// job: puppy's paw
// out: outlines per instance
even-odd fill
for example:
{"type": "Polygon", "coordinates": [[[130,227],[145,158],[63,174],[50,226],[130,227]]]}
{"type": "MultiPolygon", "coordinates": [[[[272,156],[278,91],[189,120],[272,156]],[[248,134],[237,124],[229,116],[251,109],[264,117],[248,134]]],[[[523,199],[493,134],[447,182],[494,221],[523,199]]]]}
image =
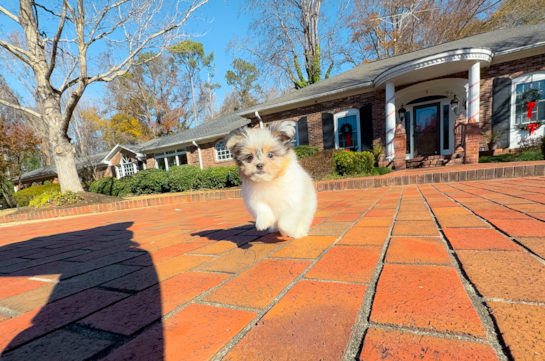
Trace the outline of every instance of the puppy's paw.
{"type": "Polygon", "coordinates": [[[296,239],[308,236],[308,234],[306,233],[297,233],[292,237],[296,239]]]}
{"type": "Polygon", "coordinates": [[[276,220],[272,217],[267,217],[262,215],[258,215],[256,221],[256,229],[259,231],[263,231],[273,227],[276,220]]]}
{"type": "Polygon", "coordinates": [[[269,233],[273,233],[278,232],[278,228],[277,228],[274,226],[273,226],[269,228],[269,233]]]}

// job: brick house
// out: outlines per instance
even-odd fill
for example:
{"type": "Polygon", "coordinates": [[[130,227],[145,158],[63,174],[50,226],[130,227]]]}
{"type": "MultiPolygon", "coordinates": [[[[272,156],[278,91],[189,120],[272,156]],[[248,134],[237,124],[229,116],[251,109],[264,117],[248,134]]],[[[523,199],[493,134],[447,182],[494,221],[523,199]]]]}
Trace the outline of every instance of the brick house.
{"type": "Polygon", "coordinates": [[[383,163],[394,165],[396,169],[478,162],[479,152],[489,149],[480,133],[502,132],[499,153],[520,147],[526,140],[544,136],[545,126],[539,127],[531,137],[527,130],[520,130],[518,126],[545,120],[545,23],[485,33],[379,61],[363,64],[343,73],[299,90],[293,90],[276,99],[228,115],[224,115],[189,130],[172,135],[151,140],[138,146],[117,145],[104,158],[105,174],[119,177],[149,168],[169,169],[171,165],[192,164],[202,168],[234,164],[223,140],[228,133],[241,126],[262,126],[270,121],[295,120],[298,124],[297,133],[293,141],[294,145],[312,145],[323,149],[348,148],[354,151],[370,150],[376,142],[383,145],[385,159],[383,163]],[[521,100],[522,93],[531,88],[543,90],[531,119],[526,118],[526,110],[521,100]]]}

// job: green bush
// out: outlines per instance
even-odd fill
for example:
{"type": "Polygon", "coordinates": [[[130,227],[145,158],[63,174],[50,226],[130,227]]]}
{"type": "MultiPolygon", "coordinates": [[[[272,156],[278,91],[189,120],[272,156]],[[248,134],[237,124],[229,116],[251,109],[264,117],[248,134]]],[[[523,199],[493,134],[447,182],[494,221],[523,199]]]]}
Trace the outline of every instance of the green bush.
{"type": "Polygon", "coordinates": [[[304,146],[299,146],[294,148],[294,150],[296,154],[298,159],[301,159],[309,157],[314,155],[318,153],[320,150],[318,147],[306,145],[302,145],[304,146]]]}
{"type": "Polygon", "coordinates": [[[230,167],[225,167],[219,166],[217,167],[212,167],[206,168],[200,171],[197,176],[194,184],[193,189],[219,189],[229,187],[230,167]]]}
{"type": "Polygon", "coordinates": [[[375,161],[373,154],[369,152],[359,152],[341,151],[337,151],[333,153],[333,157],[335,161],[335,168],[337,173],[342,176],[349,175],[367,173],[367,174],[372,172],[375,161]]]}
{"type": "Polygon", "coordinates": [[[112,190],[112,195],[118,197],[124,197],[131,193],[133,193],[133,185],[132,180],[133,182],[132,176],[126,176],[119,180],[115,179],[112,190]]]}
{"type": "Polygon", "coordinates": [[[43,185],[48,185],[53,184],[51,181],[47,180],[43,182],[43,185]]]}
{"type": "Polygon", "coordinates": [[[182,192],[186,191],[191,190],[198,176],[200,171],[201,171],[199,167],[191,165],[183,165],[179,166],[174,166],[169,168],[168,175],[168,184],[171,192],[182,192]]]}
{"type": "Polygon", "coordinates": [[[311,177],[314,180],[319,180],[323,179],[328,176],[335,174],[335,163],[333,157],[333,150],[325,150],[321,151],[314,155],[300,160],[299,163],[311,177]]]}
{"type": "Polygon", "coordinates": [[[125,181],[130,183],[131,194],[132,193],[136,195],[143,194],[147,194],[169,192],[169,177],[168,172],[158,169],[148,169],[139,172],[130,177],[130,180],[125,181]]]}
{"type": "Polygon", "coordinates": [[[114,195],[114,184],[117,180],[117,179],[110,177],[105,177],[95,181],[90,185],[89,190],[90,192],[107,195],[114,195]]]}
{"type": "Polygon", "coordinates": [[[68,204],[74,204],[79,200],[84,199],[75,192],[69,191],[62,193],[56,190],[52,190],[43,193],[35,197],[29,202],[29,206],[33,206],[37,208],[41,207],[47,204],[51,204],[60,206],[68,204]]]}
{"type": "Polygon", "coordinates": [[[479,163],[493,163],[508,162],[531,161],[536,161],[544,159],[544,155],[539,151],[522,151],[517,153],[510,153],[494,156],[483,156],[479,158],[479,163]]]}
{"type": "Polygon", "coordinates": [[[239,174],[238,167],[234,166],[230,167],[228,167],[229,171],[227,179],[228,183],[227,184],[228,187],[234,187],[241,186],[242,182],[239,174]]]}
{"type": "Polygon", "coordinates": [[[60,184],[47,184],[49,185],[44,185],[27,188],[15,193],[14,196],[15,200],[20,207],[24,207],[29,205],[29,203],[33,198],[46,192],[55,191],[60,191],[60,184]]]}

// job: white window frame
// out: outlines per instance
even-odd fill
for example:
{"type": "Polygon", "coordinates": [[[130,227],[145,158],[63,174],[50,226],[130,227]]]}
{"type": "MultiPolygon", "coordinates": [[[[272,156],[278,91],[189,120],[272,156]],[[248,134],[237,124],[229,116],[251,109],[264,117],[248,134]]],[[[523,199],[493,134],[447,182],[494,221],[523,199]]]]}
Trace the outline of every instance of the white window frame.
{"type": "Polygon", "coordinates": [[[130,158],[126,156],[122,156],[121,161],[120,159],[120,164],[116,166],[116,168],[117,178],[120,179],[126,176],[130,176],[135,174],[138,173],[138,162],[132,162],[130,158]]]}
{"type": "MultiPolygon", "coordinates": [[[[516,87],[521,84],[545,80],[545,71],[539,71],[535,72],[524,74],[512,80],[511,93],[511,105],[510,128],[510,141],[509,148],[519,148],[519,142],[524,138],[529,136],[528,131],[518,130],[516,123],[516,87]]],[[[542,126],[534,132],[532,138],[536,138],[536,139],[545,135],[545,127],[542,126]]]]}
{"type": "MultiPolygon", "coordinates": [[[[545,80],[545,70],[536,72],[525,74],[516,78],[512,81],[511,102],[511,125],[515,127],[516,121],[516,91],[517,85],[534,82],[545,80]]],[[[520,124],[525,124],[524,122],[520,124]]]]}
{"type": "Polygon", "coordinates": [[[296,131],[294,136],[291,141],[292,144],[293,142],[294,147],[300,146],[299,145],[299,136],[298,125],[298,121],[295,121],[296,125],[295,129],[296,131]]]}
{"type": "Polygon", "coordinates": [[[335,149],[339,149],[339,138],[338,119],[343,118],[349,116],[356,115],[357,130],[358,140],[358,152],[362,152],[361,140],[360,117],[360,113],[358,109],[347,109],[334,114],[334,122],[335,144],[335,149]]]}
{"type": "Polygon", "coordinates": [[[155,168],[159,170],[159,161],[163,161],[165,166],[165,170],[167,171],[169,170],[169,166],[166,158],[174,156],[175,158],[176,165],[178,166],[181,164],[179,155],[183,155],[187,154],[186,150],[179,149],[174,151],[169,151],[158,153],[154,153],[155,164],[155,168]]]}
{"type": "Polygon", "coordinates": [[[214,144],[214,149],[215,157],[216,161],[221,162],[228,161],[233,159],[230,150],[228,150],[226,146],[226,142],[222,140],[219,141],[214,144]],[[220,151],[223,152],[227,157],[224,159],[220,159],[219,157],[218,150],[217,148],[219,143],[223,143],[224,147],[224,150],[220,151]]]}

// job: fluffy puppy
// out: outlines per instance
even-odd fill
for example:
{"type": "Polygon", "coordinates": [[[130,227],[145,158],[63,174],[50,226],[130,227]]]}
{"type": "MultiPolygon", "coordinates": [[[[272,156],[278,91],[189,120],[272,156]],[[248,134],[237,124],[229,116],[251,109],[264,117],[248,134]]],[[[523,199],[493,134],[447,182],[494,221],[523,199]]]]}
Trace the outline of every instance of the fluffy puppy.
{"type": "Polygon", "coordinates": [[[226,144],[238,166],[242,182],[242,193],[245,205],[256,221],[256,229],[261,230],[280,231],[281,235],[297,238],[307,236],[310,227],[316,210],[317,200],[311,177],[307,173],[299,164],[291,142],[296,132],[296,123],[292,121],[284,121],[270,123],[266,128],[239,128],[231,133],[226,144]]]}

